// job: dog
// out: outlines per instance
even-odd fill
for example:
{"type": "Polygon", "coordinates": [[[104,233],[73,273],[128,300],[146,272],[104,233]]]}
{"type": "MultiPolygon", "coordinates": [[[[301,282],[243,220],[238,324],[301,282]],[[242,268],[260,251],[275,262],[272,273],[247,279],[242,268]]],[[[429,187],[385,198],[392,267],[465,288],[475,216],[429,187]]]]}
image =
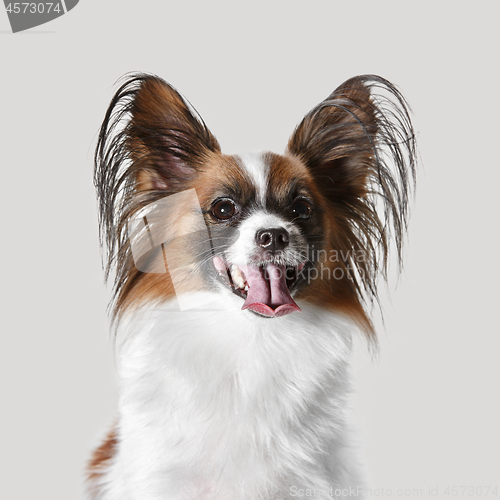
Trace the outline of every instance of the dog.
{"type": "Polygon", "coordinates": [[[120,388],[117,420],[103,443],[96,449],[88,465],[89,498],[105,500],[248,500],[285,499],[308,494],[342,497],[345,488],[362,486],[364,475],[345,413],[350,389],[348,371],[353,335],[364,335],[375,344],[377,340],[369,313],[378,300],[378,283],[387,277],[387,256],[392,248],[399,263],[408,220],[409,202],[415,184],[416,146],[409,105],[395,85],[376,75],[364,75],[349,79],[307,114],[293,132],[284,154],[269,153],[226,155],[195,109],[170,85],[156,75],[136,74],[128,76],[112,99],[98,136],[95,175],[107,278],[114,274],[112,310],[120,388]]]}

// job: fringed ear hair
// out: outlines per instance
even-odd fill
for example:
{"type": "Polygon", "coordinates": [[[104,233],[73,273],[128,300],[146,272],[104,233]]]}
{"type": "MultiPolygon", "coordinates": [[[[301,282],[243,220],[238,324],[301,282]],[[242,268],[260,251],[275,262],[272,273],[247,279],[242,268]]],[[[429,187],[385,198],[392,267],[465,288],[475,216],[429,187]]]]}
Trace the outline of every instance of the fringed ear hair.
{"type": "Polygon", "coordinates": [[[127,221],[140,209],[164,196],[186,188],[187,183],[195,176],[197,170],[211,153],[220,151],[219,144],[196,112],[180,95],[176,90],[160,78],[151,75],[139,74],[130,77],[118,90],[112,100],[100,130],[95,157],[94,181],[96,186],[99,206],[101,243],[109,249],[106,265],[106,277],[116,263],[115,293],[123,284],[127,260],[130,256],[127,240],[127,221]]]}
{"type": "Polygon", "coordinates": [[[353,276],[356,288],[362,298],[366,291],[371,300],[377,299],[376,279],[380,271],[386,278],[387,266],[387,255],[392,235],[396,246],[398,261],[401,265],[402,240],[407,224],[409,194],[414,186],[416,157],[415,137],[410,118],[409,107],[400,92],[387,80],[372,74],[349,79],[309,113],[297,127],[288,144],[289,152],[297,156],[306,164],[316,181],[329,206],[331,215],[336,221],[330,244],[337,249],[349,244],[349,255],[363,256],[357,259],[349,259],[343,265],[356,270],[357,278],[353,276]]]}

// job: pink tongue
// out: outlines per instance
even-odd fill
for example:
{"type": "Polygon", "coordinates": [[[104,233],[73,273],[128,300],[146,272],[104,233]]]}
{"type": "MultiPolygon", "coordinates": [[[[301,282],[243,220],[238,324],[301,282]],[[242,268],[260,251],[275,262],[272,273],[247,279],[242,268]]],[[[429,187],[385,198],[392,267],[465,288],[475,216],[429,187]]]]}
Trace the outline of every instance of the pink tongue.
{"type": "Polygon", "coordinates": [[[272,264],[267,264],[265,269],[259,266],[239,266],[245,275],[248,286],[249,287],[246,299],[241,310],[249,309],[268,317],[282,316],[300,310],[298,306],[292,298],[286,283],[285,267],[272,264]]]}

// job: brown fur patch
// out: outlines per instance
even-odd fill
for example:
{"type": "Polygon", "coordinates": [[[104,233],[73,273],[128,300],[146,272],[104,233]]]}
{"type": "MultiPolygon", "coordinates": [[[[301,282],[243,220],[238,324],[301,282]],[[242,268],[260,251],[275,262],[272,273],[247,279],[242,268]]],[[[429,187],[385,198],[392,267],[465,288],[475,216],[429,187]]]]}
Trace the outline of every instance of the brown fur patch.
{"type": "Polygon", "coordinates": [[[99,495],[102,489],[102,483],[111,462],[117,451],[118,439],[116,428],[112,428],[103,442],[94,452],[88,464],[87,471],[87,481],[89,492],[92,498],[98,498],[99,495]]]}

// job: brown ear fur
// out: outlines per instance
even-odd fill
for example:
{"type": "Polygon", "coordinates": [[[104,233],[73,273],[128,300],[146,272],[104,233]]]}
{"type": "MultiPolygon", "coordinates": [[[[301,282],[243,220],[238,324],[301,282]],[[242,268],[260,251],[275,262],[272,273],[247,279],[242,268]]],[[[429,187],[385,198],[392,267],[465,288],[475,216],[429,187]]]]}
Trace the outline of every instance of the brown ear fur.
{"type": "Polygon", "coordinates": [[[320,181],[328,197],[335,197],[341,194],[345,197],[366,196],[367,177],[375,162],[374,155],[374,145],[378,127],[375,107],[368,87],[364,85],[362,77],[356,77],[346,82],[336,90],[324,101],[310,112],[299,125],[290,139],[288,147],[290,152],[300,157],[320,181]]]}
{"type": "Polygon", "coordinates": [[[328,244],[334,249],[344,249],[363,258],[344,263],[355,271],[354,282],[360,296],[377,300],[377,279],[380,274],[386,276],[389,241],[393,236],[400,264],[403,235],[407,224],[408,198],[415,181],[416,145],[408,107],[402,95],[390,82],[375,75],[363,75],[348,80],[309,113],[296,128],[288,144],[288,151],[303,162],[314,177],[317,187],[324,197],[334,221],[335,229],[328,244]]]}
{"type": "Polygon", "coordinates": [[[150,76],[142,79],[131,108],[131,120],[128,127],[128,148],[135,165],[138,190],[167,190],[171,192],[195,173],[196,167],[203,163],[210,151],[221,151],[218,142],[178,92],[160,78],[150,76]]]}

